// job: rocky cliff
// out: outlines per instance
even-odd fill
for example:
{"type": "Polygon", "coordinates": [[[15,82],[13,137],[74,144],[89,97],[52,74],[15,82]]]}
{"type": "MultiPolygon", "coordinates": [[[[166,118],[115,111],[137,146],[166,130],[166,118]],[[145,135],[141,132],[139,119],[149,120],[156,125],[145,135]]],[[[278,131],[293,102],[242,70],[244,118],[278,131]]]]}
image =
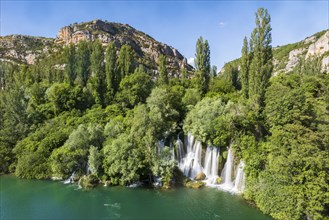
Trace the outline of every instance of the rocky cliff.
{"type": "MultiPolygon", "coordinates": [[[[329,30],[324,30],[313,35],[299,42],[273,48],[273,62],[274,66],[273,73],[274,76],[280,73],[287,73],[293,71],[301,62],[305,62],[313,60],[318,58],[318,65],[320,65],[320,68],[323,73],[329,73],[329,30]]],[[[239,67],[239,59],[229,62],[225,65],[219,73],[223,73],[226,65],[231,64],[239,67]]]]}
{"type": "Polygon", "coordinates": [[[54,42],[54,39],[49,38],[37,37],[28,36],[22,35],[10,35],[8,36],[0,37],[0,61],[7,61],[11,62],[18,63],[34,64],[39,57],[43,55],[48,54],[50,49],[54,42]]]}
{"type": "Polygon", "coordinates": [[[318,33],[307,38],[297,43],[291,44],[285,46],[274,48],[274,75],[275,75],[281,72],[289,72],[293,70],[301,61],[310,60],[316,58],[320,59],[321,71],[329,73],[329,29],[318,33]]]}
{"type": "Polygon", "coordinates": [[[121,46],[126,44],[131,46],[134,50],[137,56],[138,61],[150,69],[156,70],[156,64],[160,55],[164,54],[167,58],[168,67],[172,72],[176,72],[184,67],[188,70],[192,70],[192,67],[187,62],[186,58],[182,56],[179,51],[172,47],[157,41],[148,35],[126,24],[107,22],[100,20],[94,20],[94,21],[77,24],[77,23],[61,28],[58,33],[55,42],[57,44],[67,45],[72,43],[75,44],[82,40],[91,41],[98,40],[105,46],[110,42],[114,42],[117,48],[120,48],[121,46]]]}
{"type": "Polygon", "coordinates": [[[59,29],[56,39],[47,38],[26,36],[20,35],[15,35],[0,37],[0,60],[2,60],[19,63],[34,64],[38,58],[48,54],[52,51],[56,51],[69,44],[77,44],[80,40],[91,41],[99,40],[105,46],[110,42],[114,42],[119,51],[120,47],[126,44],[131,46],[134,50],[136,55],[136,59],[138,63],[142,64],[149,69],[156,71],[158,59],[161,54],[166,55],[167,59],[168,68],[171,75],[177,75],[183,67],[184,68],[189,71],[194,68],[187,63],[187,59],[176,49],[163,43],[157,41],[148,35],[126,24],[107,22],[100,20],[93,20],[95,21],[80,23],[76,23],[59,29]]]}

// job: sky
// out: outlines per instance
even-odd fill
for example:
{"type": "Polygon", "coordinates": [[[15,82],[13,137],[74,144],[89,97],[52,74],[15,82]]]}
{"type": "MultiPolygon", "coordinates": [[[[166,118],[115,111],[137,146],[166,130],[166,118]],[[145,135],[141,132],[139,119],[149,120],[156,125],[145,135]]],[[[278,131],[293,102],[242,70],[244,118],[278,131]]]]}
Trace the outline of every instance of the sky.
{"type": "Polygon", "coordinates": [[[255,26],[255,13],[259,7],[267,8],[271,17],[272,35],[272,47],[300,41],[315,33],[329,28],[329,0],[316,1],[304,0],[280,1],[276,0],[266,1],[250,1],[246,0],[240,1],[190,1],[186,0],[176,1],[172,0],[164,1],[152,1],[148,0],[140,1],[89,1],[33,0],[28,1],[18,0],[0,0],[0,35],[21,34],[36,36],[55,37],[60,28],[76,22],[84,22],[99,19],[128,24],[135,28],[148,34],[157,40],[178,49],[185,57],[192,61],[195,55],[195,47],[197,39],[201,36],[209,42],[211,53],[211,65],[215,65],[220,69],[225,63],[240,57],[243,38],[250,35],[255,26]]]}

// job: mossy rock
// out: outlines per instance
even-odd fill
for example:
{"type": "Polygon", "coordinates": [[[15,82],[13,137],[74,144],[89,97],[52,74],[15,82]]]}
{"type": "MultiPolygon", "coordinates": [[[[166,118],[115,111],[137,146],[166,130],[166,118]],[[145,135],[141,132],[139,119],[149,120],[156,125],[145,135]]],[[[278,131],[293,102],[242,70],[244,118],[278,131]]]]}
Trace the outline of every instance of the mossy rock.
{"type": "Polygon", "coordinates": [[[202,172],[198,174],[197,174],[195,178],[193,178],[197,181],[201,181],[206,179],[206,175],[202,172]]]}
{"type": "Polygon", "coordinates": [[[222,182],[222,178],[220,177],[219,176],[216,180],[216,184],[220,184],[222,182]]]}
{"type": "Polygon", "coordinates": [[[198,189],[203,187],[205,184],[204,182],[200,181],[190,181],[188,182],[184,185],[188,188],[198,189]]]}
{"type": "Polygon", "coordinates": [[[97,185],[99,181],[97,177],[96,176],[91,174],[92,175],[85,176],[87,175],[82,176],[79,180],[79,183],[78,184],[84,189],[89,189],[93,188],[97,185]]]}

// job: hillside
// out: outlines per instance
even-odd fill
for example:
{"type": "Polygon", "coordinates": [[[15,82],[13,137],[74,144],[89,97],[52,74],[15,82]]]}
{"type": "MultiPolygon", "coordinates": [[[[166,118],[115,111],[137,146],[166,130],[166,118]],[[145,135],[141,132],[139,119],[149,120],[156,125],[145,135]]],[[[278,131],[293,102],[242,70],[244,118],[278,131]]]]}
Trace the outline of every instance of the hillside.
{"type": "MultiPolygon", "coordinates": [[[[295,70],[296,67],[302,62],[314,60],[314,58],[317,58],[316,62],[320,67],[322,72],[329,73],[329,30],[324,30],[304,39],[302,41],[273,48],[273,63],[274,67],[272,75],[277,75],[280,73],[287,73],[295,70]]],[[[224,72],[226,66],[230,64],[234,66],[239,66],[239,59],[226,63],[220,72],[224,72]]]]}
{"type": "Polygon", "coordinates": [[[135,53],[137,62],[144,65],[148,69],[153,70],[157,70],[157,64],[159,56],[162,54],[167,57],[167,65],[171,75],[177,75],[180,69],[184,68],[188,70],[194,69],[187,63],[187,59],[176,49],[163,43],[158,42],[155,39],[144,33],[135,29],[129,25],[98,20],[80,23],[75,23],[64,27],[59,30],[56,39],[18,35],[13,35],[0,37],[0,60],[18,63],[34,64],[37,59],[70,44],[77,44],[80,40],[91,41],[99,40],[104,47],[110,42],[114,42],[118,50],[119,50],[122,45],[128,45],[132,47],[135,53]]]}

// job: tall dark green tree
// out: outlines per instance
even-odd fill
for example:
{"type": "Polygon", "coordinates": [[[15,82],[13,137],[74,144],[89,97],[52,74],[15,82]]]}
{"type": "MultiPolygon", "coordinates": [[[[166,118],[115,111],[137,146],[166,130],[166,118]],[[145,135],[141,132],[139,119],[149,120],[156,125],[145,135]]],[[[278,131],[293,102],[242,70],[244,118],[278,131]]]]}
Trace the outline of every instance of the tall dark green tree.
{"type": "Polygon", "coordinates": [[[80,41],[77,48],[76,57],[76,67],[77,77],[76,79],[77,83],[84,87],[86,84],[90,75],[90,49],[88,43],[85,41],[80,41]]]}
{"type": "Polygon", "coordinates": [[[217,75],[217,66],[213,65],[211,69],[210,77],[211,76],[212,77],[216,77],[217,75]]]}
{"type": "Polygon", "coordinates": [[[243,96],[246,98],[250,97],[249,96],[249,72],[250,60],[250,56],[248,42],[247,37],[245,37],[243,42],[242,53],[241,62],[240,77],[242,92],[243,96]]]}
{"type": "Polygon", "coordinates": [[[113,97],[113,96],[118,89],[118,86],[115,81],[115,78],[117,74],[117,59],[116,48],[113,42],[112,42],[110,43],[109,43],[106,50],[105,63],[106,84],[106,93],[108,98],[113,97]]]}
{"type": "Polygon", "coordinates": [[[103,66],[104,60],[104,54],[102,46],[100,42],[96,41],[93,45],[93,49],[91,55],[91,62],[92,82],[93,92],[92,90],[95,100],[96,104],[104,104],[104,97],[106,88],[105,85],[105,77],[104,64],[103,66]]]}
{"type": "Polygon", "coordinates": [[[65,47],[64,51],[65,63],[66,63],[65,70],[65,81],[71,85],[73,85],[74,81],[76,77],[76,70],[75,49],[74,45],[70,45],[66,47],[65,47]]]}
{"type": "Polygon", "coordinates": [[[197,86],[201,93],[204,94],[207,92],[210,78],[210,71],[211,67],[210,62],[210,50],[209,45],[207,40],[204,41],[202,37],[201,37],[197,40],[196,49],[195,60],[196,74],[197,82],[197,86]]]}
{"type": "Polygon", "coordinates": [[[123,45],[120,50],[118,61],[118,67],[121,78],[119,78],[116,80],[118,84],[120,83],[121,79],[130,74],[133,72],[134,56],[134,52],[132,48],[128,45],[123,45]]]}
{"type": "Polygon", "coordinates": [[[168,84],[169,80],[168,79],[168,73],[166,65],[166,56],[162,55],[159,56],[158,64],[159,66],[158,65],[159,77],[159,84],[168,84]]]}
{"type": "Polygon", "coordinates": [[[264,106],[265,91],[269,84],[269,79],[271,75],[273,67],[272,62],[272,50],[271,41],[272,43],[271,33],[270,16],[267,10],[263,8],[259,8],[256,14],[256,20],[255,18],[256,27],[253,31],[251,39],[251,50],[253,53],[253,58],[250,65],[249,76],[249,97],[255,106],[261,108],[264,106]]]}
{"type": "Polygon", "coordinates": [[[234,88],[239,89],[240,89],[240,82],[238,80],[238,72],[239,74],[238,68],[237,66],[230,63],[225,66],[225,70],[223,74],[223,78],[233,86],[234,88]]]}

